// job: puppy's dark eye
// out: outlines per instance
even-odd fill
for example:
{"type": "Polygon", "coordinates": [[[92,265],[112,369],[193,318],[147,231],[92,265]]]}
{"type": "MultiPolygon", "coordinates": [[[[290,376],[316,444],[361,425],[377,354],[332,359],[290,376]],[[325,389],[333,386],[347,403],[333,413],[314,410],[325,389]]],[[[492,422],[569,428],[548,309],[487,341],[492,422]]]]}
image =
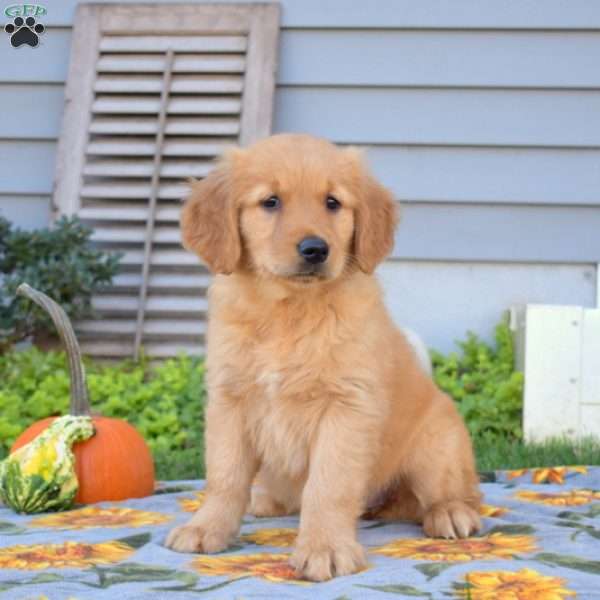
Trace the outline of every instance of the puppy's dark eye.
{"type": "Polygon", "coordinates": [[[274,211],[280,208],[281,204],[281,200],[276,196],[272,196],[261,202],[264,209],[270,211],[274,211]]]}
{"type": "Polygon", "coordinates": [[[341,208],[341,204],[340,203],[337,199],[332,196],[328,196],[326,200],[326,206],[328,210],[333,212],[336,211],[341,208]]]}

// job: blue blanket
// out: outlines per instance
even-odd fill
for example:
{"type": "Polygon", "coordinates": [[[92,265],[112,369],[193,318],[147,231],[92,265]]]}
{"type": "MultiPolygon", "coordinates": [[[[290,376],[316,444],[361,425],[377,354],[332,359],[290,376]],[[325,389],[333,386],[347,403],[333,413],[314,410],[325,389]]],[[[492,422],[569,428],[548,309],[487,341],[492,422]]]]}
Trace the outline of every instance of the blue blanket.
{"type": "Polygon", "coordinates": [[[417,525],[401,522],[360,521],[358,536],[369,552],[369,567],[361,573],[319,584],[297,581],[287,563],[298,525],[297,517],[270,519],[245,518],[239,540],[226,552],[213,556],[174,553],[162,546],[167,532],[174,525],[184,523],[203,500],[202,481],[163,483],[152,497],[83,507],[67,512],[23,517],[0,505],[0,599],[47,598],[51,600],[111,598],[141,600],[145,598],[176,599],[314,598],[332,600],[372,598],[433,598],[557,600],[564,598],[600,598],[600,467],[559,467],[490,473],[482,477],[484,529],[480,535],[466,540],[427,540],[417,525]]]}

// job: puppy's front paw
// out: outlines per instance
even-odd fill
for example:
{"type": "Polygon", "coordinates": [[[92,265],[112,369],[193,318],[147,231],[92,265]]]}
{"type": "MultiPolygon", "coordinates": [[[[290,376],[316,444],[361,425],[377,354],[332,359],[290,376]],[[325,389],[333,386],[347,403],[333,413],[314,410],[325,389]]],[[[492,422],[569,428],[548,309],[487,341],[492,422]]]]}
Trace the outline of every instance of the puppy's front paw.
{"type": "Polygon", "coordinates": [[[187,553],[215,553],[224,550],[228,545],[228,540],[223,534],[212,531],[208,531],[201,527],[191,524],[187,524],[182,526],[177,527],[170,531],[165,542],[166,547],[178,552],[187,553]]]}
{"type": "Polygon", "coordinates": [[[480,530],[481,526],[480,518],[475,510],[463,502],[459,501],[454,501],[432,507],[425,515],[423,521],[423,527],[425,534],[429,537],[438,537],[450,539],[461,538],[465,538],[480,530]]]}
{"type": "Polygon", "coordinates": [[[291,566],[295,569],[298,576],[312,581],[325,581],[337,576],[349,575],[366,568],[367,564],[365,553],[361,545],[354,541],[350,541],[328,544],[308,542],[299,542],[290,559],[291,566]]]}

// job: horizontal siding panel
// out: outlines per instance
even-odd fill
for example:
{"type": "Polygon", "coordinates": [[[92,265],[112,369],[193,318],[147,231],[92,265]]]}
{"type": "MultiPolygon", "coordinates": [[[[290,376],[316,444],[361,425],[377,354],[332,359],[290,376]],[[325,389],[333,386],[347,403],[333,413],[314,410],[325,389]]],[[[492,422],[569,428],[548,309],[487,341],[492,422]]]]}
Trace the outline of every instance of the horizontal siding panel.
{"type": "MultiPolygon", "coordinates": [[[[281,0],[282,12],[281,18],[282,26],[288,27],[375,28],[448,28],[479,27],[495,29],[514,28],[526,29],[535,28],[578,28],[583,29],[600,28],[600,8],[595,0],[545,0],[541,2],[537,0],[442,0],[378,0],[375,4],[367,2],[350,2],[346,0],[281,0]]],[[[52,5],[44,19],[44,23],[51,25],[67,25],[72,24],[77,3],[98,0],[63,0],[52,5]]],[[[220,0],[221,3],[241,3],[252,2],[256,0],[220,0]]],[[[180,3],[182,0],[161,0],[161,4],[180,3]]],[[[139,2],[139,0],[120,0],[122,4],[139,2]]]]}
{"type": "Polygon", "coordinates": [[[464,339],[466,330],[474,331],[491,341],[495,325],[499,322],[503,314],[510,306],[531,303],[595,306],[596,271],[593,265],[553,264],[515,264],[388,261],[377,270],[384,290],[386,303],[396,323],[408,327],[422,335],[427,345],[445,352],[456,349],[454,340],[464,339]]]}
{"type": "Polygon", "coordinates": [[[19,141],[15,140],[0,140],[0,194],[25,194],[34,195],[51,193],[55,164],[56,143],[52,141],[40,140],[19,141]]]}
{"type": "MultiPolygon", "coordinates": [[[[285,85],[400,85],[566,87],[599,87],[600,73],[596,66],[600,60],[600,32],[480,31],[391,30],[370,32],[361,28],[357,30],[336,30],[286,29],[282,31],[278,83],[285,85]]],[[[0,44],[0,82],[65,82],[68,67],[71,35],[71,28],[48,28],[33,62],[29,53],[17,52],[8,44],[0,44]]],[[[204,68],[210,70],[221,69],[232,72],[243,72],[243,59],[232,56],[216,59],[208,56],[202,59],[204,68]]],[[[104,67],[118,73],[126,69],[140,70],[140,63],[132,64],[132,57],[114,55],[114,59],[102,58],[104,67]]],[[[141,68],[158,74],[163,67],[163,59],[149,55],[141,68]]],[[[198,57],[178,57],[180,71],[189,70],[186,62],[198,64],[198,57]]]]}
{"type": "Polygon", "coordinates": [[[592,207],[564,207],[443,205],[433,204],[404,204],[403,217],[397,232],[393,257],[404,259],[435,260],[521,262],[554,262],[595,263],[600,262],[600,210],[592,207]]]}
{"type": "Polygon", "coordinates": [[[600,150],[452,147],[410,146],[371,146],[366,149],[368,160],[374,172],[401,200],[486,203],[521,203],[569,205],[584,204],[600,205],[600,150]]]}
{"type": "Polygon", "coordinates": [[[17,227],[32,230],[47,227],[50,219],[50,196],[30,196],[7,194],[0,193],[0,215],[7,219],[17,227]]]}
{"type": "Polygon", "coordinates": [[[55,84],[0,84],[0,101],[2,110],[0,110],[0,138],[29,139],[35,138],[40,139],[56,139],[58,135],[63,111],[64,99],[64,86],[55,84]]]}
{"type": "Polygon", "coordinates": [[[557,88],[600,87],[600,32],[568,32],[418,31],[386,31],[370,32],[362,30],[336,31],[312,30],[288,30],[282,34],[280,65],[278,83],[285,85],[385,85],[396,86],[553,87],[557,88]]]}
{"type": "MultiPolygon", "coordinates": [[[[471,262],[493,261],[502,262],[555,262],[596,263],[600,261],[600,239],[596,232],[600,230],[600,215],[598,209],[579,207],[574,208],[518,206],[476,206],[405,203],[402,207],[402,220],[398,230],[393,256],[397,258],[424,260],[451,260],[471,262]]],[[[32,228],[47,226],[50,214],[48,197],[22,197],[0,196],[0,214],[22,227],[32,228]]],[[[198,261],[194,255],[183,250],[158,250],[153,255],[153,264],[173,268],[197,267],[198,261]]],[[[142,258],[142,250],[128,251],[123,260],[125,265],[139,265],[142,258]]],[[[133,275],[129,275],[119,283],[125,287],[133,275]]],[[[200,276],[197,285],[201,286],[206,282],[200,276]]],[[[159,277],[155,283],[160,286],[159,277]]]]}
{"type": "Polygon", "coordinates": [[[35,50],[31,50],[27,47],[21,47],[18,51],[8,43],[0,43],[0,83],[9,82],[32,82],[63,83],[66,79],[69,62],[71,39],[71,27],[62,28],[47,28],[45,32],[40,38],[39,46],[35,50]]]}
{"type": "MultiPolygon", "coordinates": [[[[600,150],[586,150],[511,148],[456,148],[421,146],[366,146],[367,159],[374,172],[394,193],[399,200],[418,201],[489,203],[513,203],[575,205],[581,204],[600,205],[600,150]]],[[[56,142],[34,140],[24,141],[0,140],[0,193],[34,194],[52,194],[56,142]]],[[[168,151],[174,156],[195,152],[199,157],[195,159],[166,159],[161,166],[161,176],[185,179],[193,171],[197,177],[205,176],[214,166],[213,162],[201,157],[218,149],[198,149],[195,145],[169,142],[168,151]]],[[[151,178],[153,143],[130,144],[132,154],[146,153],[147,159],[99,160],[86,166],[87,175],[107,175],[124,172],[127,176],[151,178]]],[[[146,212],[144,208],[132,206],[132,220],[144,219],[146,212]]],[[[104,209],[89,207],[90,215],[85,218],[101,218],[104,209]]],[[[141,185],[137,197],[148,197],[147,185],[141,185]]],[[[171,197],[180,199],[182,191],[178,189],[171,197]]],[[[103,148],[93,146],[94,152],[102,152],[103,148]]],[[[124,190],[130,194],[130,189],[125,185],[124,190]]]]}
{"type": "Polygon", "coordinates": [[[600,91],[525,91],[454,89],[405,89],[293,87],[279,87],[276,97],[275,121],[274,130],[278,132],[290,131],[311,133],[340,142],[349,143],[547,146],[600,147],[600,121],[597,117],[600,105],[600,91]]]}

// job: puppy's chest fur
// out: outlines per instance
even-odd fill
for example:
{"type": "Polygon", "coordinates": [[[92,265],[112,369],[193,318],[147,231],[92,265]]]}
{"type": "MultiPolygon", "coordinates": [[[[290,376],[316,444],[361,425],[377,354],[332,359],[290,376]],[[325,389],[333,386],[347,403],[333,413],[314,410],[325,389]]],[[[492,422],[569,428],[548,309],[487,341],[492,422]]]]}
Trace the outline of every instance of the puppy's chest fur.
{"type": "Polygon", "coordinates": [[[221,332],[229,339],[226,370],[221,368],[221,380],[242,403],[248,432],[262,462],[274,470],[295,479],[303,477],[306,473],[310,446],[323,415],[334,403],[347,402],[352,395],[363,393],[373,376],[372,371],[356,369],[355,355],[360,352],[360,331],[356,322],[348,321],[331,306],[323,304],[318,311],[301,311],[305,307],[284,306],[260,316],[242,315],[226,324],[221,332]],[[223,372],[229,370],[229,377],[223,372]]]}

